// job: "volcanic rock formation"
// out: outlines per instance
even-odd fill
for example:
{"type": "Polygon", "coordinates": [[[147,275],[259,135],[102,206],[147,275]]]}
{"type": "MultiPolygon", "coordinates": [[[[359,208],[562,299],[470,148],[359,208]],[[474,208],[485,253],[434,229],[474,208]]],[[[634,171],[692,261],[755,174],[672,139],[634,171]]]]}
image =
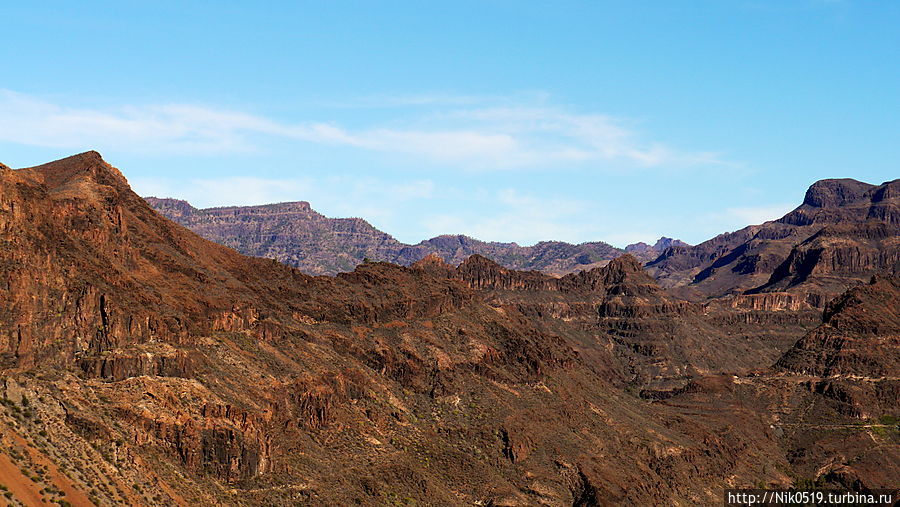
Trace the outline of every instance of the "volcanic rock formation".
{"type": "Polygon", "coordinates": [[[691,303],[670,295],[629,255],[601,267],[557,278],[535,271],[515,271],[475,255],[455,267],[432,255],[409,267],[371,261],[336,277],[312,276],[273,260],[243,256],[167,220],[131,191],[124,177],[93,151],[33,168],[0,171],[0,482],[14,501],[109,505],[498,505],[717,504],[725,487],[802,485],[813,482],[862,488],[893,487],[900,483],[896,379],[880,373],[896,364],[895,318],[869,320],[895,301],[896,280],[879,279],[868,289],[854,289],[828,307],[823,327],[809,334],[820,312],[795,292],[770,292],[691,303]],[[871,343],[881,359],[864,354],[871,343]]]}

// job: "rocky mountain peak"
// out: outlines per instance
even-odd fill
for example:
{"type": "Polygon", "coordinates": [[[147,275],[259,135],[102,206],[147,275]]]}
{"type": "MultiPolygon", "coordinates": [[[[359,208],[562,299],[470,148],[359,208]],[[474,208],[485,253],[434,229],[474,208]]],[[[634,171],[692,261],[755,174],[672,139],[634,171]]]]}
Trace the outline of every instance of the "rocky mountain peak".
{"type": "Polygon", "coordinates": [[[478,271],[503,272],[507,270],[504,267],[493,261],[479,254],[473,254],[460,264],[458,268],[461,272],[470,271],[478,271]]]}
{"type": "Polygon", "coordinates": [[[626,254],[613,260],[606,267],[601,268],[602,284],[610,294],[639,295],[662,294],[662,290],[658,285],[655,279],[645,271],[642,264],[632,255],[626,254]]]}
{"type": "Polygon", "coordinates": [[[663,236],[657,240],[657,241],[653,246],[654,249],[660,252],[672,246],[689,246],[688,244],[678,239],[671,238],[663,236]]]}
{"type": "Polygon", "coordinates": [[[113,189],[116,193],[130,192],[130,188],[126,179],[119,170],[104,161],[100,154],[95,151],[88,151],[45,164],[19,170],[21,174],[34,179],[45,185],[56,198],[80,197],[85,198],[105,193],[109,189],[113,189]]]}
{"type": "Polygon", "coordinates": [[[642,272],[643,268],[640,262],[633,256],[629,254],[625,254],[614,259],[608,264],[607,269],[611,272],[615,271],[626,272],[642,272]]]}
{"type": "Polygon", "coordinates": [[[842,179],[826,179],[818,181],[811,185],[807,191],[804,199],[803,204],[818,208],[827,208],[840,207],[853,202],[858,201],[864,197],[866,193],[875,186],[849,178],[842,179]]]}
{"type": "Polygon", "coordinates": [[[676,246],[682,246],[686,247],[690,245],[680,240],[662,236],[652,245],[642,242],[627,245],[624,250],[639,260],[645,263],[650,262],[655,260],[668,248],[676,246]]]}
{"type": "Polygon", "coordinates": [[[626,252],[639,251],[643,251],[648,250],[653,248],[652,246],[644,242],[636,242],[638,243],[633,243],[626,246],[625,249],[626,252]]]}
{"type": "Polygon", "coordinates": [[[612,260],[604,269],[607,283],[614,284],[623,283],[636,277],[642,279],[642,281],[653,281],[653,279],[646,274],[641,263],[633,256],[629,254],[625,254],[612,260]]]}
{"type": "Polygon", "coordinates": [[[872,203],[879,203],[900,198],[900,179],[896,179],[891,181],[883,183],[873,194],[872,199],[872,203]]]}
{"type": "Polygon", "coordinates": [[[426,256],[411,265],[411,269],[423,271],[437,277],[452,278],[455,276],[455,268],[451,265],[447,263],[436,253],[432,252],[426,256]]]}

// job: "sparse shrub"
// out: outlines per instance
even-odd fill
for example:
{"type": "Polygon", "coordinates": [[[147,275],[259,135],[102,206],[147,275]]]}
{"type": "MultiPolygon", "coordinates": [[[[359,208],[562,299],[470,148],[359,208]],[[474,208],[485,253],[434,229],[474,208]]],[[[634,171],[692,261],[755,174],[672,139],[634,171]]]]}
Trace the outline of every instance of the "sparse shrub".
{"type": "Polygon", "coordinates": [[[900,417],[893,415],[889,414],[885,414],[879,418],[879,422],[884,425],[896,425],[900,424],[900,417]]]}

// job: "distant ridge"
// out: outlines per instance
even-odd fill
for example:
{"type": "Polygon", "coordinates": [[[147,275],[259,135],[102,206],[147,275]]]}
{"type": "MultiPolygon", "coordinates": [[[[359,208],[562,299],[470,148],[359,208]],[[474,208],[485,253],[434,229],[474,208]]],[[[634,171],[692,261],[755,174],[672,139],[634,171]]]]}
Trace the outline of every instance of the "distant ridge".
{"type": "Polygon", "coordinates": [[[890,275],[900,270],[900,179],[876,185],[845,178],[819,180],[810,186],[801,205],[780,219],[726,233],[694,246],[664,236],[653,244],[634,243],[621,250],[601,241],[575,245],[557,241],[544,241],[531,246],[478,240],[464,235],[442,235],[411,245],[402,243],[360,218],[328,218],[314,211],[306,201],[257,206],[198,209],[184,201],[146,197],[147,202],[161,214],[212,241],[229,246],[246,255],[276,259],[315,276],[349,271],[366,260],[389,262],[408,266],[432,254],[454,267],[472,255],[481,255],[508,269],[539,272],[559,276],[604,266],[611,260],[627,252],[646,265],[650,274],[681,297],[696,301],[728,295],[791,292],[813,306],[821,307],[828,299],[867,280],[874,273],[890,275]]]}
{"type": "Polygon", "coordinates": [[[631,244],[625,247],[625,251],[644,263],[655,260],[663,251],[672,246],[680,246],[687,247],[691,246],[680,240],[666,237],[662,237],[652,245],[642,242],[631,244]]]}
{"type": "MultiPolygon", "coordinates": [[[[510,269],[541,271],[555,276],[602,266],[625,252],[604,242],[589,242],[576,245],[558,241],[544,241],[531,246],[521,246],[515,243],[487,242],[462,235],[441,235],[413,245],[404,244],[360,218],[328,218],[312,209],[309,203],[304,201],[252,206],[199,209],[182,200],[168,198],[146,197],[146,201],[161,214],[207,239],[230,247],[246,255],[273,258],[313,275],[330,275],[351,270],[366,260],[410,265],[430,254],[436,254],[445,262],[456,265],[475,253],[482,255],[510,269]]],[[[645,262],[659,255],[646,255],[643,250],[635,255],[645,262]]],[[[669,238],[662,238],[652,249],[659,245],[669,238]]]]}

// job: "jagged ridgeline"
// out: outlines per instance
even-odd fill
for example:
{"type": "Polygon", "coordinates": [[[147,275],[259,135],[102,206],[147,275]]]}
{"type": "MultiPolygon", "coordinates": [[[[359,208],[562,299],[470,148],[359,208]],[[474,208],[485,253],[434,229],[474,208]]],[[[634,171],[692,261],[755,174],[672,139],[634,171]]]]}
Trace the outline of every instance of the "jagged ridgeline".
{"type": "MultiPolygon", "coordinates": [[[[510,269],[480,254],[449,263],[435,254],[408,266],[373,261],[336,276],[313,276],[271,259],[246,257],[164,218],[131,190],[122,174],[92,151],[33,168],[0,170],[0,482],[11,500],[27,504],[65,500],[74,505],[491,505],[718,504],[726,487],[784,487],[813,483],[856,488],[893,488],[900,482],[896,293],[900,280],[888,272],[828,271],[829,280],[855,286],[835,299],[827,294],[841,284],[817,285],[827,305],[807,296],[803,284],[754,284],[758,291],[688,301],[672,293],[630,255],[565,276],[510,269]]],[[[893,226],[892,196],[876,199],[869,189],[861,195],[886,211],[861,221],[865,227],[893,226]]],[[[890,261],[891,238],[877,243],[890,261]]],[[[809,213],[834,213],[824,204],[809,213]]]]}

